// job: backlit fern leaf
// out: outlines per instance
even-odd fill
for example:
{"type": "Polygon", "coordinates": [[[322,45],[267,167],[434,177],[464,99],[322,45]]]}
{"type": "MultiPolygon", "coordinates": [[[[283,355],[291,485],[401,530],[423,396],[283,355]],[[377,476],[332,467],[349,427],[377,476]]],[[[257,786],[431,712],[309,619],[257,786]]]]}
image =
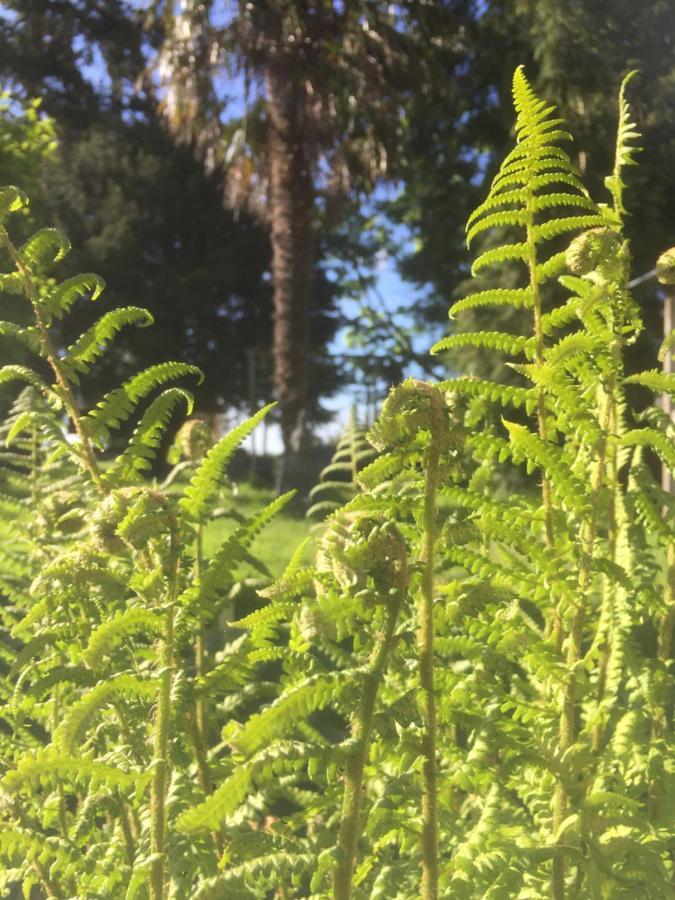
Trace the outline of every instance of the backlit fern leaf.
{"type": "Polygon", "coordinates": [[[210,449],[194,474],[180,501],[180,505],[187,516],[197,522],[205,513],[210,501],[218,489],[225,470],[230,460],[240,445],[276,404],[271,403],[264,407],[253,416],[233,429],[210,449]]]}
{"type": "Polygon", "coordinates": [[[246,558],[247,552],[254,540],[271,520],[288,504],[295,494],[294,490],[276,498],[256,514],[239,526],[235,530],[224,542],[209,561],[200,577],[179,597],[179,602],[191,607],[201,607],[206,611],[213,607],[223,585],[227,585],[234,571],[246,558]]]}
{"type": "Polygon", "coordinates": [[[530,338],[517,335],[512,335],[501,332],[483,332],[460,332],[444,338],[432,346],[430,352],[434,354],[447,350],[469,346],[480,348],[495,349],[510,355],[516,355],[526,350],[532,343],[530,338]]]}
{"type": "Polygon", "coordinates": [[[168,382],[189,375],[196,375],[200,382],[204,378],[197,366],[179,362],[167,362],[152,366],[135,375],[122,385],[106,394],[93,410],[84,418],[83,423],[96,437],[103,440],[107,438],[110,428],[117,427],[129,418],[137,404],[154,390],[168,382]]]}
{"type": "Polygon", "coordinates": [[[233,867],[223,874],[204,882],[193,895],[195,900],[219,900],[225,896],[235,897],[237,888],[261,890],[269,890],[286,883],[294,874],[311,871],[315,858],[310,854],[276,853],[254,859],[233,867]]]}
{"type": "Polygon", "coordinates": [[[152,459],[156,453],[176,405],[182,400],[186,404],[188,416],[192,412],[193,398],[189,392],[181,388],[169,388],[154,399],[143,415],[133,434],[125,451],[116,459],[114,464],[105,474],[105,483],[112,485],[131,478],[134,473],[150,468],[152,459]]]}
{"type": "Polygon", "coordinates": [[[220,785],[215,792],[199,805],[183,813],[178,820],[177,827],[184,832],[192,832],[217,828],[225,819],[234,814],[248,796],[255,790],[258,783],[263,784],[285,775],[306,771],[309,761],[313,759],[326,759],[327,747],[316,747],[296,741],[278,741],[271,746],[261,750],[245,762],[238,763],[232,772],[220,785]]]}
{"type": "Polygon", "coordinates": [[[630,81],[638,74],[635,69],[626,75],[621,84],[619,95],[619,115],[614,168],[612,174],[605,179],[605,185],[612,195],[614,202],[614,210],[618,223],[626,212],[623,201],[623,193],[626,186],[623,180],[623,170],[625,166],[635,165],[634,155],[641,149],[633,144],[641,136],[636,126],[631,119],[631,111],[626,98],[626,90],[630,81]]]}
{"type": "Polygon", "coordinates": [[[354,496],[358,491],[358,472],[372,461],[376,452],[367,440],[365,427],[361,426],[353,409],[348,421],[340,436],[335,452],[329,465],[321,471],[319,483],[312,488],[309,495],[312,503],[306,514],[308,518],[323,519],[354,496]]]}
{"type": "Polygon", "coordinates": [[[661,371],[656,369],[638,373],[627,377],[624,383],[640,385],[647,388],[651,391],[669,393],[675,396],[675,374],[661,371]]]}
{"type": "Polygon", "coordinates": [[[143,680],[131,674],[120,674],[100,683],[86,693],[71,707],[53,735],[53,744],[67,755],[73,754],[91,717],[103,709],[105,704],[117,698],[123,700],[127,698],[132,699],[151,700],[156,698],[157,686],[152,680],[143,680]]]}
{"type": "Polygon", "coordinates": [[[85,273],[73,276],[56,286],[47,296],[43,303],[47,313],[57,318],[61,318],[70,311],[71,307],[77,299],[89,296],[92,301],[96,300],[105,288],[105,281],[99,276],[94,273],[85,273]]]}
{"type": "Polygon", "coordinates": [[[70,241],[60,229],[51,227],[41,229],[31,236],[21,247],[19,253],[30,265],[39,267],[51,262],[55,262],[65,257],[72,247],[70,241]]]}
{"type": "Polygon", "coordinates": [[[239,751],[248,755],[255,753],[271,741],[281,738],[308,717],[310,713],[323,708],[336,699],[338,692],[354,681],[358,674],[352,671],[313,675],[299,684],[291,686],[270,706],[252,716],[230,739],[234,747],[239,751]]]}
{"type": "Polygon", "coordinates": [[[113,651],[124,639],[138,632],[155,639],[160,635],[163,622],[156,612],[147,609],[131,607],[116,614],[96,628],[92,633],[82,655],[83,660],[91,669],[96,669],[102,666],[113,651]]]}
{"type": "Polygon", "coordinates": [[[27,347],[31,352],[40,354],[40,341],[38,333],[34,327],[23,327],[11,322],[0,321],[0,335],[11,338],[27,347]]]}
{"type": "Polygon", "coordinates": [[[139,786],[148,780],[150,773],[126,772],[115,767],[86,758],[65,755],[59,750],[52,748],[45,748],[34,753],[26,754],[19,759],[14,767],[4,774],[0,782],[0,787],[9,794],[29,793],[38,788],[52,789],[60,784],[65,784],[95,790],[102,786],[110,788],[125,788],[139,786]]]}
{"type": "Polygon", "coordinates": [[[109,311],[101,317],[69,347],[61,362],[71,379],[77,382],[76,373],[87,372],[91,364],[105,352],[106,346],[124,326],[133,325],[147,326],[153,324],[153,318],[147,310],[137,307],[127,307],[109,311]]]}
{"type": "Polygon", "coordinates": [[[530,308],[532,304],[532,291],[528,288],[509,289],[497,288],[489,290],[476,292],[454,303],[449,310],[450,319],[461,312],[477,308],[494,305],[499,306],[510,306],[514,308],[530,308]]]}

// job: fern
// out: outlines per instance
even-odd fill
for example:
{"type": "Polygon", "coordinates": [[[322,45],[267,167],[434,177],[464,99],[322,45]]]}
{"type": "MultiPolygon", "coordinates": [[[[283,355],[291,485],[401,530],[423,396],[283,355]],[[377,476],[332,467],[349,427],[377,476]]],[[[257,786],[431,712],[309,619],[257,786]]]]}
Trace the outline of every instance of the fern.
{"type": "Polygon", "coordinates": [[[235,428],[212,448],[207,454],[192,478],[181,501],[181,506],[185,514],[193,520],[198,520],[205,514],[208,503],[213,498],[223,473],[231,458],[238,447],[272,408],[275,404],[269,404],[249,419],[235,428]]]}
{"type": "MultiPolygon", "coordinates": [[[[122,326],[150,322],[137,308],[107,314],[63,353],[56,353],[51,322],[102,285],[88,274],[53,287],[43,274],[69,247],[60,233],[46,229],[17,249],[4,222],[27,201],[16,188],[0,190],[0,241],[12,265],[0,285],[25,299],[26,327],[0,326],[2,337],[39,356],[38,368],[5,366],[0,381],[27,383],[0,429],[0,711],[2,885],[54,896],[167,897],[450,897],[669,897],[673,880],[673,630],[675,623],[674,501],[654,477],[655,463],[675,464],[672,422],[662,411],[632,409],[629,384],[651,393],[671,391],[670,377],[654,369],[627,376],[625,354],[643,326],[629,288],[630,254],[623,232],[626,167],[634,161],[637,135],[622,87],[615,167],[607,182],[610,203],[595,203],[561,144],[570,138],[554,109],[535,96],[520,68],[515,74],[516,141],[466,230],[478,249],[474,272],[509,262],[522,281],[472,292],[450,310],[459,317],[494,306],[512,308],[530,321],[520,333],[463,328],[435,345],[436,353],[469,346],[496,358],[493,380],[461,376],[435,385],[410,379],[392,389],[368,436],[353,421],[313,495],[325,517],[315,546],[304,542],[277,578],[252,557],[256,536],[290,499],[288,494],[244,517],[224,473],[237,448],[270,407],[217,440],[198,416],[179,427],[170,455],[171,475],[158,485],[147,467],[187,391],[169,383],[199,371],[181,362],[152,366],[112,392],[83,416],[76,386],[108,349],[122,326]],[[100,450],[140,404],[139,423],[127,447],[102,464],[100,450]],[[234,523],[209,556],[211,521],[226,514],[234,523]]],[[[671,278],[667,253],[658,277],[671,278]]]]}
{"type": "Polygon", "coordinates": [[[321,472],[319,482],[310,492],[309,496],[312,503],[306,514],[308,518],[323,519],[353,497],[358,490],[357,480],[359,471],[371,462],[375,454],[366,437],[366,429],[359,424],[353,408],[347,423],[340,436],[337,446],[330,463],[321,472]]]}

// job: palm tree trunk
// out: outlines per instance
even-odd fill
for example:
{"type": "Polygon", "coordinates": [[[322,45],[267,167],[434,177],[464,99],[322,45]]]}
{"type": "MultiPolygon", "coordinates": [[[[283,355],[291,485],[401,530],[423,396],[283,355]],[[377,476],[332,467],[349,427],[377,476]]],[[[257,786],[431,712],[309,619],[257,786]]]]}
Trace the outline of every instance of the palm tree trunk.
{"type": "Polygon", "coordinates": [[[292,462],[301,450],[308,381],[308,360],[310,349],[310,315],[314,261],[314,241],[313,226],[314,188],[307,146],[307,133],[303,134],[303,106],[302,87],[294,76],[292,62],[282,55],[271,62],[267,71],[267,99],[270,190],[269,195],[272,251],[274,384],[280,408],[282,433],[286,457],[286,476],[292,478],[292,462]]]}

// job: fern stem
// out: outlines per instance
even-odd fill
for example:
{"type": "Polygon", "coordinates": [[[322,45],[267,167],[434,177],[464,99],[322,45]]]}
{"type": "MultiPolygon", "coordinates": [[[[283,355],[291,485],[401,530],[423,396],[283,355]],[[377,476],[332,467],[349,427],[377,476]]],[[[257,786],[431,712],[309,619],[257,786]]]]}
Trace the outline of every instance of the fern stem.
{"type": "Polygon", "coordinates": [[[4,245],[22,278],[26,299],[30,302],[45,356],[53,372],[69,417],[74,427],[82,448],[83,460],[99,492],[106,493],[97,461],[90,440],[83,427],[79,407],[68,380],[62,368],[50,335],[49,329],[43,319],[39,295],[30,272],[4,226],[0,225],[0,242],[4,245]]]}
{"type": "Polygon", "coordinates": [[[168,598],[165,629],[161,647],[161,670],[154,733],[154,768],[151,793],[151,847],[152,861],[150,873],[150,900],[164,900],[166,875],[166,795],[171,773],[170,762],[170,740],[169,735],[171,695],[174,675],[174,653],[175,605],[177,590],[179,558],[178,533],[177,524],[174,519],[171,530],[168,563],[168,598]]]}
{"type": "Polygon", "coordinates": [[[428,455],[425,485],[422,558],[421,601],[418,607],[418,649],[425,724],[422,740],[423,755],[422,834],[422,870],[421,893],[423,900],[436,900],[438,893],[439,866],[438,859],[437,761],[436,757],[437,721],[434,681],[434,617],[433,613],[435,562],[436,510],[440,456],[440,435],[432,428],[432,438],[428,455]]]}
{"type": "MultiPolygon", "coordinates": [[[[538,262],[536,244],[534,233],[534,197],[532,189],[528,187],[526,204],[527,218],[527,229],[528,265],[533,305],[533,326],[535,342],[535,361],[537,365],[542,365],[544,360],[544,335],[542,325],[542,305],[540,289],[536,272],[538,262]]],[[[554,544],[553,509],[550,482],[544,473],[542,480],[542,497],[544,509],[546,541],[550,549],[554,544]]],[[[537,390],[537,421],[539,437],[545,442],[549,439],[546,411],[545,395],[542,387],[537,390]]]]}
{"type": "Polygon", "coordinates": [[[128,864],[133,866],[136,853],[135,843],[128,814],[127,806],[120,794],[119,799],[119,820],[125,846],[125,850],[128,864]]]}
{"type": "Polygon", "coordinates": [[[364,769],[368,758],[374,711],[378,693],[394,643],[394,633],[407,579],[403,572],[401,587],[391,596],[386,599],[384,628],[372,657],[370,667],[364,677],[363,691],[358,709],[352,721],[352,747],[347,760],[344,783],[343,804],[336,849],[336,861],[333,879],[333,900],[350,900],[352,893],[352,884],[358,838],[360,832],[359,823],[361,808],[364,769]]]}
{"type": "MultiPolygon", "coordinates": [[[[198,613],[198,617],[194,648],[196,677],[200,679],[205,673],[205,628],[201,608],[198,613]]],[[[200,733],[200,738],[203,744],[206,738],[206,712],[204,696],[198,696],[195,702],[195,724],[200,733]]],[[[203,527],[201,523],[197,527],[195,562],[195,575],[197,579],[201,579],[203,568],[203,527]]]]}
{"type": "MultiPolygon", "coordinates": [[[[580,536],[581,554],[576,592],[577,600],[572,615],[567,642],[566,662],[568,679],[563,694],[563,706],[560,719],[558,755],[561,759],[574,743],[576,734],[577,679],[575,669],[582,656],[582,647],[586,594],[592,578],[592,567],[596,536],[600,493],[605,482],[607,447],[607,436],[611,421],[613,386],[611,384],[603,403],[604,408],[600,417],[601,437],[597,451],[597,456],[591,477],[590,512],[582,524],[580,536]]],[[[555,900],[564,900],[566,895],[565,880],[566,859],[564,850],[559,846],[556,850],[553,861],[552,884],[552,895],[555,900]]],[[[568,812],[568,796],[563,784],[560,780],[556,787],[553,816],[553,832],[555,837],[568,812]]]]}
{"type": "MultiPolygon", "coordinates": [[[[609,549],[609,558],[618,564],[617,553],[618,548],[617,521],[618,462],[615,448],[606,447],[606,466],[607,478],[611,488],[611,496],[607,538],[609,549]]],[[[603,643],[598,666],[598,707],[603,702],[612,641],[612,626],[610,621],[603,643]]],[[[619,421],[615,391],[615,383],[613,378],[608,400],[609,404],[608,420],[611,433],[617,435],[619,431],[619,421]]],[[[606,578],[605,583],[606,596],[603,601],[603,611],[606,603],[608,610],[615,610],[616,600],[614,593],[614,582],[606,578]]],[[[599,752],[604,734],[604,725],[601,718],[593,729],[592,746],[594,752],[599,752]]],[[[614,347],[614,366],[621,364],[614,347]]],[[[604,617],[601,613],[598,629],[603,628],[604,617]]]]}
{"type": "MultiPolygon", "coordinates": [[[[213,792],[213,784],[210,769],[208,763],[202,732],[199,727],[197,719],[196,701],[193,708],[188,717],[189,730],[201,788],[207,798],[213,792]]],[[[224,846],[223,836],[220,829],[214,829],[212,836],[215,849],[219,856],[223,853],[224,846]]]]}
{"type": "MultiPolygon", "coordinates": [[[[664,610],[659,626],[657,652],[658,659],[663,669],[667,669],[671,659],[673,632],[675,628],[675,544],[670,542],[666,554],[666,578],[664,588],[664,610]]],[[[673,712],[673,694],[672,687],[669,683],[662,701],[656,705],[652,718],[652,741],[663,741],[669,734],[673,712]]],[[[663,789],[657,777],[651,777],[649,787],[649,817],[652,822],[658,817],[663,789]]]]}

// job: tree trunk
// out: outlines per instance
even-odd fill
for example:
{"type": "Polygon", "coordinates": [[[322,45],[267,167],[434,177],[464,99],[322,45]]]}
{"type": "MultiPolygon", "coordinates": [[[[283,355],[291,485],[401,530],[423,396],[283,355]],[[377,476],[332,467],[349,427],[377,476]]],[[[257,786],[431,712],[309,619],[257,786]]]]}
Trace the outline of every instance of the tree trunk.
{"type": "Polygon", "coordinates": [[[310,310],[314,262],[314,240],[312,220],[314,203],[314,189],[307,145],[307,135],[303,133],[303,106],[302,87],[294,73],[291,60],[282,55],[270,62],[267,73],[267,104],[270,189],[269,193],[271,230],[274,321],[273,333],[274,383],[281,414],[281,426],[286,458],[284,481],[293,480],[293,464],[302,448],[307,394],[310,341],[310,310]]]}

